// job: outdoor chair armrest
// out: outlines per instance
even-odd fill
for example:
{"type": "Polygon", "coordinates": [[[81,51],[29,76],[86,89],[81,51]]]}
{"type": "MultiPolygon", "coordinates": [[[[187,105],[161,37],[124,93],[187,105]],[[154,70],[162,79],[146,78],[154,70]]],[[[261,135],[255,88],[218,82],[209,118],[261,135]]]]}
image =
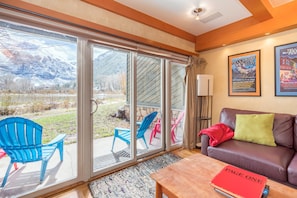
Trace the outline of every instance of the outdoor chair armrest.
{"type": "Polygon", "coordinates": [[[118,127],[113,130],[115,131],[130,131],[130,129],[124,128],[120,128],[118,127]]]}
{"type": "Polygon", "coordinates": [[[64,139],[66,136],[66,134],[60,134],[57,136],[52,140],[48,143],[46,144],[43,145],[45,146],[50,146],[61,142],[65,140],[64,139]]]}

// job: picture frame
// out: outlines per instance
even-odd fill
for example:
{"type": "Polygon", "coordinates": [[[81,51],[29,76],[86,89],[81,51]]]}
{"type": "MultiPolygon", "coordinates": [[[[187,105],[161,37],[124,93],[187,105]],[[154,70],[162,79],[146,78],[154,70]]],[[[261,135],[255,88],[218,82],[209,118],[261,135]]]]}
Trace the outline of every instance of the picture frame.
{"type": "Polygon", "coordinates": [[[297,96],[297,42],[293,42],[295,43],[292,43],[276,46],[274,51],[275,55],[275,96],[297,96]]]}
{"type": "Polygon", "coordinates": [[[261,96],[261,92],[260,69],[260,50],[256,50],[233,55],[228,56],[228,96],[261,96]]]}

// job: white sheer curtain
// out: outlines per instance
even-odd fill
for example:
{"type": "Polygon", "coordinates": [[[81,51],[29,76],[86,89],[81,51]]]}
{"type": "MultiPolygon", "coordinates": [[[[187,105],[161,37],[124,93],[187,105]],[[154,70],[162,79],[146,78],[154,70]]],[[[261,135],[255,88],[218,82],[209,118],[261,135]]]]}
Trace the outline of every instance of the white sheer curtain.
{"type": "Polygon", "coordinates": [[[205,60],[200,58],[197,56],[193,56],[191,57],[190,57],[188,66],[186,68],[185,85],[186,83],[185,101],[186,99],[185,106],[185,110],[184,131],[183,146],[187,149],[191,149],[195,148],[196,136],[197,133],[196,128],[196,118],[197,112],[196,95],[197,77],[196,77],[206,64],[205,60]]]}

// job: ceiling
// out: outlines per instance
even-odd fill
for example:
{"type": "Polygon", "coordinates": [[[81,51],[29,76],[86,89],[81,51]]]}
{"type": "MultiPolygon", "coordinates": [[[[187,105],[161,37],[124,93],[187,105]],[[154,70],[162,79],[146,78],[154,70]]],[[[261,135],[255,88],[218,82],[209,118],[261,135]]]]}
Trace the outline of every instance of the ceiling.
{"type": "MultiPolygon", "coordinates": [[[[236,0],[114,0],[117,2],[131,8],[162,21],[187,32],[196,36],[203,34],[216,29],[252,16],[252,14],[240,1],[236,0]],[[203,10],[199,16],[200,20],[195,20],[195,16],[192,11],[196,8],[202,8],[203,10]]],[[[286,3],[293,0],[270,0],[270,3],[274,6],[278,6],[286,3]]]]}
{"type": "MultiPolygon", "coordinates": [[[[195,51],[199,52],[224,46],[256,38],[290,29],[297,28],[297,21],[295,16],[291,16],[297,11],[297,0],[99,0],[80,0],[91,4],[152,27],[189,41],[195,43],[195,51]],[[203,9],[200,15],[200,20],[195,20],[195,15],[191,12],[198,7],[203,9]]],[[[154,42],[154,46],[162,46],[162,44],[154,42]]],[[[173,50],[178,50],[177,47],[173,50]]],[[[144,40],[146,42],[153,42],[144,40]]]]}
{"type": "Polygon", "coordinates": [[[251,16],[251,13],[237,0],[169,0],[125,0],[116,0],[117,2],[144,13],[176,27],[183,30],[196,36],[210,31],[226,25],[240,20],[251,16]],[[203,10],[200,15],[200,20],[195,20],[195,16],[192,11],[196,8],[202,8],[203,10]]]}

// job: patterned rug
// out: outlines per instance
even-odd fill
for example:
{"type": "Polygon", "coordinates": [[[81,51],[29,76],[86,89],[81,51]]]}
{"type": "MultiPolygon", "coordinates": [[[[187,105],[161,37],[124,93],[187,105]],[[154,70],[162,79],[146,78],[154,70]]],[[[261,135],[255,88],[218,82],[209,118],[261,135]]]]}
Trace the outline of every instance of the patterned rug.
{"type": "Polygon", "coordinates": [[[145,161],[138,164],[106,176],[99,179],[90,183],[89,187],[93,197],[96,198],[153,198],[155,195],[155,181],[150,178],[150,174],[160,169],[180,160],[182,158],[171,153],[167,153],[162,155],[145,161]]]}

